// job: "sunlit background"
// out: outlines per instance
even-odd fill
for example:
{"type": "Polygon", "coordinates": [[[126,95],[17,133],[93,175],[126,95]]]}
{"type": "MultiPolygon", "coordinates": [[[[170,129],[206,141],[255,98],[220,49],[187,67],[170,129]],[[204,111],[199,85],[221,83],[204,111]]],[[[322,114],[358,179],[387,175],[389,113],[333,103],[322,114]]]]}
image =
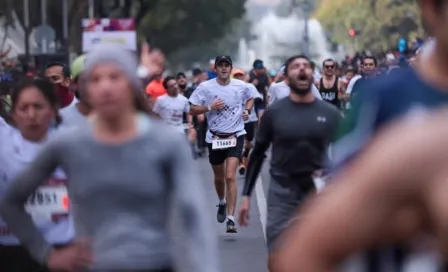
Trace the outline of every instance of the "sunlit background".
{"type": "Polygon", "coordinates": [[[238,66],[248,69],[256,58],[262,59],[269,68],[279,68],[287,56],[302,53],[307,54],[318,63],[329,57],[339,60],[358,51],[384,52],[395,48],[399,40],[411,41],[423,35],[415,1],[411,0],[217,0],[180,1],[176,0],[143,1],[139,0],[76,0],[54,1],[46,0],[2,0],[0,4],[0,51],[12,47],[8,57],[31,57],[44,54],[51,54],[70,59],[83,52],[84,33],[81,24],[82,19],[91,18],[135,18],[137,38],[132,38],[135,44],[145,40],[162,49],[167,55],[171,69],[189,69],[196,66],[207,66],[209,60],[217,55],[228,54],[232,56],[238,66]]]}

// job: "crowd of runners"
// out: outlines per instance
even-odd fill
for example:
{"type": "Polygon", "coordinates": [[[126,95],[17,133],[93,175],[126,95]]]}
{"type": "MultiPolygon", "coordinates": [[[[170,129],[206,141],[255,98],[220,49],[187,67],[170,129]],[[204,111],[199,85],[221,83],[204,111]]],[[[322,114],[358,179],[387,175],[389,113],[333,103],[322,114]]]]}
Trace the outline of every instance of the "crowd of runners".
{"type": "Polygon", "coordinates": [[[211,71],[193,70],[192,79],[182,72],[172,75],[164,75],[165,63],[163,53],[143,44],[140,58],[118,46],[100,45],[74,60],[70,66],[63,63],[48,63],[40,77],[28,76],[13,85],[1,108],[0,131],[0,271],[11,272],[82,271],[132,271],[167,272],[176,270],[169,244],[170,232],[168,226],[173,205],[181,212],[189,259],[195,272],[219,272],[219,250],[212,223],[204,211],[207,202],[202,182],[213,182],[216,190],[216,221],[225,224],[225,232],[238,238],[238,228],[249,225],[253,191],[267,156],[270,178],[267,201],[266,245],[268,254],[267,269],[271,272],[324,272],[350,268],[356,258],[355,271],[361,272],[446,271],[448,215],[446,163],[448,151],[446,147],[448,110],[442,106],[448,102],[448,37],[446,33],[448,0],[420,0],[421,15],[432,37],[418,52],[408,52],[406,65],[391,66],[382,70],[375,56],[365,55],[341,68],[333,58],[316,65],[305,55],[290,56],[281,68],[270,72],[261,60],[256,60],[249,72],[235,66],[231,56],[217,56],[211,63],[211,71]],[[197,168],[197,159],[206,155],[213,172],[213,177],[201,177],[197,168]],[[243,192],[238,192],[238,176],[244,180],[243,192]],[[423,263],[412,262],[423,256],[429,261],[423,263]]]}

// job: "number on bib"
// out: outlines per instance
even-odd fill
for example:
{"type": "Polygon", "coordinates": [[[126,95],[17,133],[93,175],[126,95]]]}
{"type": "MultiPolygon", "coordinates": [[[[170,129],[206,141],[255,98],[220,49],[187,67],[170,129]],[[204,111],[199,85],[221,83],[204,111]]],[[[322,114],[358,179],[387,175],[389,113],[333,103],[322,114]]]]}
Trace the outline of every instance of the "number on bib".
{"type": "Polygon", "coordinates": [[[225,149],[229,148],[234,147],[236,146],[237,142],[236,138],[232,137],[234,138],[220,139],[214,139],[212,143],[212,148],[213,150],[218,149],[225,149]]]}
{"type": "Polygon", "coordinates": [[[57,215],[68,214],[69,204],[67,190],[65,186],[52,187],[50,186],[42,186],[37,189],[28,199],[26,205],[25,203],[25,208],[30,215],[36,220],[42,221],[43,220],[52,220],[52,216],[56,214],[57,215]]]}

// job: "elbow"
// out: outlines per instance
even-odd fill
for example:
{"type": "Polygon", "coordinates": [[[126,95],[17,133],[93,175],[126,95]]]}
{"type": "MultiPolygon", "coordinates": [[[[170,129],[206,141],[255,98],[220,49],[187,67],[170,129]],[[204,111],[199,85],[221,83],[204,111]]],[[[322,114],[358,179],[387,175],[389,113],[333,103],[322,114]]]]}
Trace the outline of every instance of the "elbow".
{"type": "Polygon", "coordinates": [[[201,113],[198,108],[199,107],[192,106],[190,109],[190,110],[189,114],[193,116],[195,116],[201,114],[201,113]]]}

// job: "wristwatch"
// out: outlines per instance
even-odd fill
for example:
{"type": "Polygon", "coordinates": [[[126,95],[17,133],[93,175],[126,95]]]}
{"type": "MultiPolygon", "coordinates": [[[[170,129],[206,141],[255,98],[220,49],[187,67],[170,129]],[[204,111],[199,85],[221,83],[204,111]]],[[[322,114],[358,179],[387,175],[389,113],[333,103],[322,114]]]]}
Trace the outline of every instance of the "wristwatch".
{"type": "Polygon", "coordinates": [[[207,111],[211,111],[211,109],[212,111],[211,106],[207,106],[207,111]]]}

